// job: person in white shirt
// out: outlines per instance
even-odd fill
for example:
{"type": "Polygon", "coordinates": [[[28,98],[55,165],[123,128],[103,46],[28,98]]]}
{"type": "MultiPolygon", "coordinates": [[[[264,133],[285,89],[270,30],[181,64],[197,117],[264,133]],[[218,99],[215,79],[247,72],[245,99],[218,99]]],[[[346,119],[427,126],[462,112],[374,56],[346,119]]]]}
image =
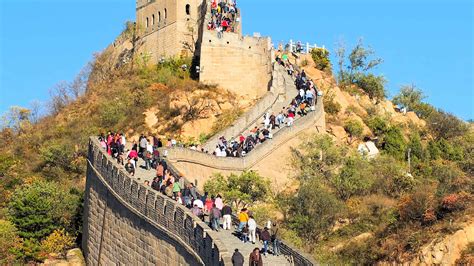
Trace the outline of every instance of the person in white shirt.
{"type": "Polygon", "coordinates": [[[248,225],[249,233],[249,241],[255,244],[256,240],[256,230],[257,226],[256,222],[253,217],[254,216],[250,216],[247,225],[248,225]]]}
{"type": "Polygon", "coordinates": [[[196,199],[195,201],[194,199],[193,205],[195,205],[199,208],[202,209],[204,208],[204,204],[203,203],[200,199],[196,199]]]}

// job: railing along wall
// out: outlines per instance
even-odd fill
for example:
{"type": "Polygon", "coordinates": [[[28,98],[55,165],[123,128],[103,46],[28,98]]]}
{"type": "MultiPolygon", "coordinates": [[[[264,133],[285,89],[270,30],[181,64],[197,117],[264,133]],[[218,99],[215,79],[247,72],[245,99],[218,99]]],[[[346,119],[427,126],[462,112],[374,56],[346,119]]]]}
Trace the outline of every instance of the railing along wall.
{"type": "Polygon", "coordinates": [[[96,137],[91,137],[89,143],[89,153],[88,157],[89,165],[96,174],[96,176],[119,201],[130,210],[158,229],[167,233],[169,236],[177,241],[192,254],[199,258],[204,265],[231,265],[230,254],[223,244],[209,227],[198,218],[191,213],[188,209],[162,194],[140,184],[133,178],[119,165],[110,158],[101,147],[96,137]]]}
{"type": "Polygon", "coordinates": [[[316,107],[316,110],[307,114],[306,116],[295,119],[295,120],[292,126],[284,126],[280,129],[274,132],[272,139],[267,140],[263,143],[256,146],[250,153],[243,157],[218,157],[214,155],[181,147],[165,148],[162,149],[162,154],[167,154],[167,159],[172,162],[185,162],[204,166],[219,170],[238,171],[244,171],[249,169],[254,166],[260,161],[276,149],[283,143],[290,140],[322,118],[324,114],[322,102],[322,97],[318,95],[316,107]]]}
{"type": "Polygon", "coordinates": [[[221,136],[224,136],[230,140],[238,137],[239,135],[244,133],[247,128],[254,124],[269,110],[276,104],[279,99],[285,95],[285,88],[288,81],[286,76],[280,72],[286,70],[280,65],[276,63],[273,64],[272,79],[272,84],[270,90],[259,100],[253,105],[251,109],[241,116],[228,127],[217,133],[212,137],[203,145],[205,149],[212,151],[221,136]]]}

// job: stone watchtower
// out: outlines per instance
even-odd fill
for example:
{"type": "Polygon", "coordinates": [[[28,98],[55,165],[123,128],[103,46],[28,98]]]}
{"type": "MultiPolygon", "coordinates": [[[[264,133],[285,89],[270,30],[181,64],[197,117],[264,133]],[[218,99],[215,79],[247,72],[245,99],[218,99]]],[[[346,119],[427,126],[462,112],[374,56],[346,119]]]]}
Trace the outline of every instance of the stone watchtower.
{"type": "Polygon", "coordinates": [[[204,0],[137,0],[136,5],[136,22],[138,26],[138,33],[141,41],[139,51],[143,54],[147,53],[150,57],[150,63],[157,64],[162,57],[167,58],[175,56],[193,56],[198,39],[200,27],[205,13],[204,0]]]}
{"type": "Polygon", "coordinates": [[[216,30],[208,29],[208,25],[213,17],[211,10],[212,3],[216,4],[225,0],[137,0],[136,9],[136,21],[138,28],[139,45],[138,50],[139,54],[148,56],[148,63],[158,64],[161,58],[180,57],[193,57],[193,65],[200,66],[199,81],[208,84],[213,84],[247,98],[255,99],[264,95],[270,88],[272,65],[272,46],[270,37],[256,37],[242,36],[242,29],[240,11],[237,6],[235,31],[231,32],[225,32],[218,34],[216,30]]]}

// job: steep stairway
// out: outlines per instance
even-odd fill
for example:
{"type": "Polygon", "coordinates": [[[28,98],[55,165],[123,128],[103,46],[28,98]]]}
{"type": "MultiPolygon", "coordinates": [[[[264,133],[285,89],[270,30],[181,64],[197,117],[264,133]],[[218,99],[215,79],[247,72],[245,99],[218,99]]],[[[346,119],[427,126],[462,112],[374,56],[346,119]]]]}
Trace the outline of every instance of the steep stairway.
{"type": "MultiPolygon", "coordinates": [[[[244,257],[245,261],[245,265],[248,264],[249,255],[254,248],[263,248],[263,243],[257,241],[255,245],[248,242],[244,243],[240,240],[233,234],[234,230],[220,230],[217,234],[219,238],[229,251],[231,254],[236,248],[240,251],[244,257]]],[[[155,170],[147,170],[143,168],[144,162],[142,159],[139,159],[135,175],[133,178],[137,180],[139,183],[144,184],[147,180],[150,184],[155,176],[155,170]]],[[[274,256],[270,254],[263,258],[264,265],[277,265],[281,266],[290,265],[294,265],[289,261],[292,259],[287,256],[282,255],[278,256],[274,256]]],[[[206,222],[207,226],[210,223],[206,222]]]]}

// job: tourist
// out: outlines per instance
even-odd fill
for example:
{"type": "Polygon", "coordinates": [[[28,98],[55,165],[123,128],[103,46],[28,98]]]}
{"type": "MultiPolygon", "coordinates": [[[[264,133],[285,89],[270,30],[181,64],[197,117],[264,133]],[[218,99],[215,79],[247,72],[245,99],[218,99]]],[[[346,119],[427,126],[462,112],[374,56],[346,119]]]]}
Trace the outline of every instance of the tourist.
{"type": "Polygon", "coordinates": [[[204,220],[204,215],[202,209],[203,208],[201,208],[196,204],[194,204],[193,209],[192,207],[191,212],[202,220],[204,220]]]}
{"type": "Polygon", "coordinates": [[[192,186],[193,185],[189,184],[183,189],[183,197],[184,203],[187,207],[191,207],[192,199],[191,190],[192,186]]]}
{"type": "Polygon", "coordinates": [[[202,211],[204,209],[204,205],[201,199],[198,198],[194,200],[193,203],[194,206],[198,206],[198,209],[199,207],[202,211]]]}
{"type": "Polygon", "coordinates": [[[212,197],[210,198],[206,198],[206,200],[204,202],[205,212],[208,213],[209,213],[213,206],[214,202],[214,198],[212,197]]]}
{"type": "Polygon", "coordinates": [[[250,216],[248,221],[249,237],[249,241],[253,243],[251,244],[255,244],[256,240],[256,232],[257,226],[256,222],[253,217],[254,216],[250,216]]]}
{"type": "Polygon", "coordinates": [[[125,170],[132,176],[136,175],[135,174],[135,167],[133,163],[131,161],[133,160],[129,159],[127,163],[125,165],[125,170]]]}
{"type": "Polygon", "coordinates": [[[194,183],[190,183],[189,186],[190,192],[193,200],[196,199],[198,199],[196,188],[194,185],[194,183]]]}
{"type": "Polygon", "coordinates": [[[263,260],[260,254],[259,248],[254,248],[254,250],[250,253],[249,260],[249,265],[252,266],[263,266],[263,260]]]}
{"type": "MultiPolygon", "coordinates": [[[[181,189],[181,185],[179,181],[179,180],[171,183],[173,184],[172,191],[173,195],[173,199],[177,199],[178,193],[180,193],[181,189]]],[[[172,178],[172,175],[169,176],[172,178]]]]}
{"type": "Polygon", "coordinates": [[[248,215],[248,210],[245,208],[243,208],[239,214],[239,225],[238,230],[240,231],[244,230],[243,229],[247,224],[249,218],[248,215]]]}
{"type": "Polygon", "coordinates": [[[271,239],[270,232],[269,232],[267,227],[265,227],[263,231],[261,233],[261,239],[263,242],[263,252],[266,257],[268,250],[268,246],[269,242],[271,239]]]}
{"type": "Polygon", "coordinates": [[[273,225],[271,229],[271,239],[273,247],[273,255],[275,256],[279,256],[280,254],[280,241],[278,237],[279,237],[279,228],[277,224],[275,223],[273,223],[273,225]]]}
{"type": "Polygon", "coordinates": [[[223,205],[223,201],[221,195],[217,195],[214,202],[216,206],[219,210],[222,210],[224,203],[223,205]]]}
{"type": "Polygon", "coordinates": [[[216,204],[213,204],[212,208],[210,212],[210,214],[211,228],[216,231],[219,231],[220,225],[221,212],[216,206],[216,204]]]}
{"type": "Polygon", "coordinates": [[[244,258],[242,254],[240,253],[238,249],[235,249],[231,259],[232,261],[232,265],[235,266],[243,266],[244,264],[244,258]]]}
{"type": "Polygon", "coordinates": [[[231,228],[232,216],[231,218],[232,212],[232,210],[230,206],[229,205],[225,205],[222,209],[221,214],[222,212],[223,220],[223,229],[226,230],[230,230],[231,228]]]}

